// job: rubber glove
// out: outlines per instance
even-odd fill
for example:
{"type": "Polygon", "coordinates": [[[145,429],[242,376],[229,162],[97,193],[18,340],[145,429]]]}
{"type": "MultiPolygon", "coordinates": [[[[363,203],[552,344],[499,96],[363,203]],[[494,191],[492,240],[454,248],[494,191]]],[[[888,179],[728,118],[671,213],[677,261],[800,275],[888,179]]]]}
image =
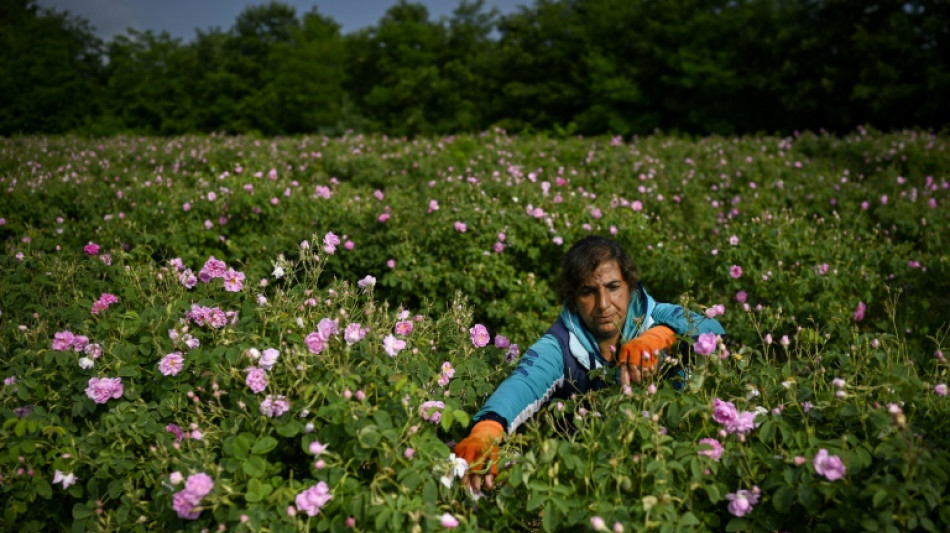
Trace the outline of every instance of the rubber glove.
{"type": "Polygon", "coordinates": [[[661,352],[670,350],[677,339],[673,330],[666,326],[659,325],[651,328],[639,336],[625,343],[621,348],[618,363],[632,369],[653,369],[658,365],[661,352]]]}
{"type": "Polygon", "coordinates": [[[497,475],[498,444],[502,440],[504,433],[504,428],[499,422],[492,420],[484,420],[476,423],[468,436],[456,445],[453,450],[456,456],[465,459],[469,464],[471,469],[481,468],[485,457],[490,455],[491,465],[491,474],[497,475]]]}

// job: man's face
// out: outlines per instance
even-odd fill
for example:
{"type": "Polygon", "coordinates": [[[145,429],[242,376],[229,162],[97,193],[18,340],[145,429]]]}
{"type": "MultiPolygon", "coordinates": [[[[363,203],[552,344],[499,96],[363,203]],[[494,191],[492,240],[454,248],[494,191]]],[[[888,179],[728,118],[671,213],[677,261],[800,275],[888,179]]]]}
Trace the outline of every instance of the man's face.
{"type": "Polygon", "coordinates": [[[603,263],[582,283],[574,302],[576,310],[583,323],[599,342],[609,341],[616,342],[619,338],[626,316],[631,296],[630,288],[624,279],[616,261],[612,260],[603,263]]]}

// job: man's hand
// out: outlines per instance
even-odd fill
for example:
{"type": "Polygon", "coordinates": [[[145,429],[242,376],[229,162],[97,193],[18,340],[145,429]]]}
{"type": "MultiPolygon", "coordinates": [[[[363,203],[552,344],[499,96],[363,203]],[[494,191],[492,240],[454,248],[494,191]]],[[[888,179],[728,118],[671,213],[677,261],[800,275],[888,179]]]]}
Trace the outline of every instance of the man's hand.
{"type": "Polygon", "coordinates": [[[504,428],[499,422],[491,420],[484,420],[476,423],[468,436],[456,445],[453,450],[456,456],[465,459],[469,464],[469,468],[463,478],[463,482],[473,494],[481,493],[482,482],[484,477],[485,486],[489,489],[494,488],[494,478],[497,474],[498,446],[504,436],[504,428]],[[490,462],[490,466],[485,464],[486,457],[490,462]]]}
{"type": "Polygon", "coordinates": [[[661,354],[669,350],[676,341],[675,333],[667,326],[658,325],[651,328],[639,336],[627,342],[621,348],[618,362],[621,374],[621,386],[625,387],[632,382],[638,383],[652,376],[658,366],[661,354]]]}

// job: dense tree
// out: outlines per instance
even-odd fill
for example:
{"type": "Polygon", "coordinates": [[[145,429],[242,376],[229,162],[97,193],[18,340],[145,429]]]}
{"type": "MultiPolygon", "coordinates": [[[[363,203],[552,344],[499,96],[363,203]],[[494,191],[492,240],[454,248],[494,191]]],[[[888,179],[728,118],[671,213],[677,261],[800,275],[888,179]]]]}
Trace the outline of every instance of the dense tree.
{"type": "Polygon", "coordinates": [[[98,79],[101,66],[101,41],[95,37],[88,23],[67,13],[38,8],[32,0],[0,0],[0,103],[0,135],[34,132],[63,132],[82,128],[95,109],[92,105],[99,88],[98,79]]]}
{"type": "Polygon", "coordinates": [[[950,119],[950,5],[946,0],[539,0],[503,16],[480,0],[461,0],[451,16],[433,22],[425,5],[398,0],[375,25],[343,36],[337,23],[314,10],[299,17],[292,6],[277,1],[245,8],[228,30],[200,30],[186,43],[166,35],[131,30],[103,44],[84,20],[35,6],[35,0],[0,0],[0,134],[43,132],[257,132],[268,135],[313,132],[338,133],[350,128],[406,135],[477,131],[497,126],[513,130],[544,130],[564,134],[644,134],[659,129],[689,133],[787,132],[796,129],[849,130],[862,123],[886,129],[913,127],[946,128],[950,119]]]}

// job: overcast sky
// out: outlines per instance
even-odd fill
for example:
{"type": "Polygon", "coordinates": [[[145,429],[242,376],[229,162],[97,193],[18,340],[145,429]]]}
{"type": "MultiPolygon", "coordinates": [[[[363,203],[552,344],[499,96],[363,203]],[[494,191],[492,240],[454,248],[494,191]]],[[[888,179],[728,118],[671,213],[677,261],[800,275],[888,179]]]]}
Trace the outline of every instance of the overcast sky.
{"type": "MultiPolygon", "coordinates": [[[[105,41],[129,28],[159,32],[166,29],[173,37],[188,41],[193,40],[197,29],[205,30],[216,27],[225,30],[230,28],[238,15],[246,6],[266,4],[267,0],[252,1],[248,0],[37,0],[38,5],[72,13],[89,21],[96,29],[96,34],[105,41]]],[[[318,12],[331,18],[341,25],[342,33],[347,34],[365,27],[377,24],[388,8],[397,3],[397,0],[282,0],[287,4],[294,6],[299,16],[317,5],[318,12]]],[[[415,0],[411,2],[427,5],[431,21],[438,21],[440,17],[450,15],[459,2],[455,0],[415,0]]],[[[503,13],[511,13],[520,5],[533,5],[533,0],[485,0],[485,11],[495,6],[503,13]]]]}

